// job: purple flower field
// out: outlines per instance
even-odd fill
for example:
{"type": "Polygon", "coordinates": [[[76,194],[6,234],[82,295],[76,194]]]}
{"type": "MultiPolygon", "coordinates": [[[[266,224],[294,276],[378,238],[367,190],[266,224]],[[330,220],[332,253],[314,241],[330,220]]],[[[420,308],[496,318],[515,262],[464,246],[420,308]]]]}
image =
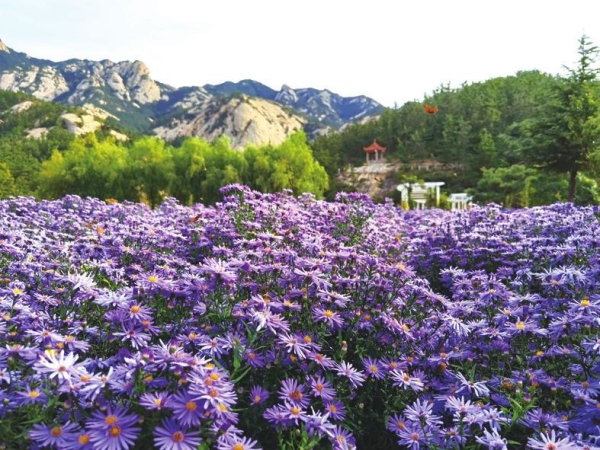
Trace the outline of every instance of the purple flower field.
{"type": "Polygon", "coordinates": [[[592,449],[600,447],[600,209],[566,204],[510,211],[493,206],[462,212],[405,212],[391,204],[376,205],[362,195],[344,194],[331,204],[307,195],[295,199],[290,193],[263,195],[234,184],[223,189],[224,201],[212,207],[184,207],[169,199],[155,210],[136,203],[115,204],[72,196],[56,201],[36,201],[30,198],[0,201],[0,443],[2,448],[220,450],[283,449],[447,449],[470,448],[592,449]]]}

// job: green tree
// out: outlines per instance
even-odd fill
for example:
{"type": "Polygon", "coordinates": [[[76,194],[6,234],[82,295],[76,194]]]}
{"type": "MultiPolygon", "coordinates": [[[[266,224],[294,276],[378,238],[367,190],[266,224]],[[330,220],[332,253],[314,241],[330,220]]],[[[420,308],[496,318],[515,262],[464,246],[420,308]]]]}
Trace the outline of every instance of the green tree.
{"type": "Polygon", "coordinates": [[[151,206],[154,207],[159,204],[167,193],[174,171],[173,162],[171,152],[163,140],[153,137],[144,137],[135,141],[129,150],[128,167],[129,174],[130,179],[134,181],[137,187],[151,206]]]}
{"type": "Polygon", "coordinates": [[[67,194],[75,194],[86,197],[105,198],[114,198],[120,200],[138,200],[134,183],[127,171],[128,151],[112,140],[98,141],[94,135],[89,135],[75,141],[63,152],[55,150],[50,158],[43,163],[39,177],[39,187],[38,192],[40,196],[50,198],[58,198],[67,194]]]}
{"type": "Polygon", "coordinates": [[[526,146],[525,156],[539,167],[570,175],[567,199],[571,202],[575,200],[579,171],[590,169],[595,159],[599,146],[600,126],[597,77],[598,69],[594,67],[598,54],[598,48],[591,43],[585,35],[579,39],[579,58],[576,68],[567,68],[569,75],[554,86],[551,92],[550,102],[540,113],[540,118],[526,120],[523,124],[526,146]]]}
{"type": "Polygon", "coordinates": [[[498,168],[484,169],[482,178],[478,181],[476,189],[473,192],[475,201],[479,203],[498,203],[508,207],[522,207],[529,206],[531,191],[531,184],[536,175],[536,171],[523,165],[514,165],[507,168],[498,168]]]}
{"type": "Polygon", "coordinates": [[[14,179],[6,163],[0,163],[0,199],[8,197],[15,194],[16,190],[14,179]]]}
{"type": "Polygon", "coordinates": [[[198,138],[189,138],[182,142],[180,147],[173,150],[173,163],[174,175],[171,180],[171,184],[169,190],[170,195],[175,197],[184,204],[192,204],[196,202],[202,201],[202,184],[206,178],[207,167],[206,166],[206,155],[211,152],[211,147],[209,143],[198,138]]]}

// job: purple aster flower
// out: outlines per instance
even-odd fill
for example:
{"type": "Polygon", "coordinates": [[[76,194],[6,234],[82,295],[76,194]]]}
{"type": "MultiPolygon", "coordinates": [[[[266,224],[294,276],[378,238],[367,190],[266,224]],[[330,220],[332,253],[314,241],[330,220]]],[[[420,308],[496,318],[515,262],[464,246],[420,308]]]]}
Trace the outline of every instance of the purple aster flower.
{"type": "Polygon", "coordinates": [[[143,394],[140,398],[140,406],[152,410],[161,410],[169,405],[169,398],[168,394],[161,392],[157,393],[147,393],[143,394]]]}
{"type": "Polygon", "coordinates": [[[34,441],[41,446],[51,447],[50,446],[62,447],[66,446],[68,442],[74,439],[79,428],[76,424],[67,422],[66,424],[62,425],[49,426],[42,424],[35,424],[29,433],[29,437],[34,441]]]}
{"type": "Polygon", "coordinates": [[[539,450],[574,450],[577,448],[576,444],[571,442],[568,438],[563,438],[561,439],[556,436],[555,430],[551,430],[550,434],[542,433],[539,435],[539,439],[529,438],[527,442],[528,447],[532,449],[539,450]]]}
{"type": "Polygon", "coordinates": [[[310,349],[309,345],[301,338],[294,335],[290,335],[286,333],[282,333],[282,335],[277,340],[287,348],[289,353],[294,353],[299,359],[305,359],[310,349]]]}
{"type": "Polygon", "coordinates": [[[410,388],[416,392],[423,390],[424,386],[423,382],[418,378],[412,377],[407,373],[403,371],[393,370],[389,374],[393,381],[394,386],[397,386],[406,389],[410,388]]]}
{"type": "Polygon", "coordinates": [[[459,397],[451,396],[446,399],[446,408],[451,410],[458,414],[463,415],[469,414],[478,411],[480,408],[472,404],[470,400],[468,400],[463,397],[457,398],[459,397]]]}
{"type": "Polygon", "coordinates": [[[282,381],[282,385],[279,391],[279,398],[285,401],[289,401],[291,404],[306,407],[310,402],[309,398],[305,393],[305,388],[304,384],[299,384],[296,380],[290,379],[282,381]]]}
{"type": "Polygon", "coordinates": [[[363,366],[368,377],[372,377],[376,379],[381,379],[385,378],[385,371],[384,366],[381,365],[378,360],[371,358],[364,358],[362,362],[363,362],[363,366]]]}
{"type": "Polygon", "coordinates": [[[507,450],[507,440],[499,435],[498,430],[492,430],[491,432],[486,429],[483,430],[484,435],[476,437],[476,441],[482,445],[486,446],[490,450],[507,450]]]}
{"type": "Polygon", "coordinates": [[[334,329],[340,328],[343,326],[344,322],[342,318],[339,313],[330,309],[326,309],[318,307],[313,309],[313,316],[316,322],[324,322],[334,329]]]}
{"type": "Polygon", "coordinates": [[[66,445],[65,450],[91,450],[94,448],[91,440],[91,436],[89,432],[85,431],[81,431],[76,434],[74,439],[66,445]]]}
{"type": "Polygon", "coordinates": [[[174,412],[174,417],[181,423],[186,426],[196,426],[200,424],[203,410],[201,401],[196,399],[190,395],[187,391],[183,391],[176,394],[177,395],[172,396],[168,407],[174,412]]]}
{"type": "Polygon", "coordinates": [[[331,384],[321,377],[320,376],[316,377],[311,377],[309,380],[312,396],[319,397],[324,400],[333,400],[336,394],[336,390],[332,388],[331,384]]]}
{"type": "Polygon", "coordinates": [[[337,364],[337,374],[348,378],[353,388],[355,388],[363,384],[365,377],[353,367],[351,363],[343,362],[337,364]]]}
{"type": "Polygon", "coordinates": [[[410,406],[406,407],[405,412],[406,417],[410,420],[415,422],[428,424],[426,425],[431,426],[436,425],[441,425],[442,422],[440,417],[432,413],[433,409],[433,403],[431,403],[426,400],[417,400],[410,406]]]}
{"type": "Polygon", "coordinates": [[[245,350],[245,358],[249,365],[254,368],[262,368],[266,365],[265,360],[263,356],[249,348],[245,350]]]}
{"type": "Polygon", "coordinates": [[[76,362],[78,359],[78,355],[71,353],[65,356],[64,352],[62,350],[57,357],[51,352],[46,352],[38,361],[35,366],[38,371],[42,373],[49,373],[51,379],[56,378],[62,381],[70,381],[72,376],[77,375],[78,366],[76,366],[76,362]]]}
{"type": "Polygon", "coordinates": [[[403,430],[399,431],[398,435],[400,438],[398,442],[400,444],[408,447],[413,450],[418,450],[420,446],[426,444],[426,440],[424,435],[423,430],[420,426],[416,426],[412,424],[406,426],[403,430]]]}
{"type": "Polygon", "coordinates": [[[251,389],[250,394],[250,400],[252,405],[258,405],[263,403],[267,400],[269,396],[269,392],[261,387],[259,386],[255,386],[251,389]]]}
{"type": "Polygon", "coordinates": [[[326,356],[320,353],[312,352],[308,355],[308,359],[309,359],[314,362],[321,367],[326,369],[330,369],[334,367],[335,366],[335,362],[333,360],[326,356]]]}
{"type": "Polygon", "coordinates": [[[23,405],[29,404],[40,403],[45,403],[48,397],[42,392],[40,388],[31,388],[27,385],[26,391],[17,392],[17,394],[20,398],[18,402],[23,405]]]}
{"type": "Polygon", "coordinates": [[[315,412],[313,409],[311,414],[307,414],[304,420],[304,425],[307,431],[308,435],[312,437],[315,435],[322,436],[335,426],[327,420],[329,420],[329,414],[324,414],[321,412],[315,412]]]}
{"type": "Polygon", "coordinates": [[[462,387],[456,392],[458,393],[462,392],[466,389],[469,393],[473,393],[477,396],[489,396],[489,389],[485,384],[485,382],[474,382],[467,380],[463,374],[457,373],[455,376],[460,383],[462,387]]]}
{"type": "Polygon", "coordinates": [[[157,447],[161,450],[193,450],[197,449],[201,442],[198,431],[190,431],[187,427],[179,425],[175,420],[169,418],[162,421],[162,426],[155,427],[154,434],[154,441],[157,447]]]}
{"type": "Polygon", "coordinates": [[[326,402],[324,404],[325,408],[325,412],[329,414],[333,419],[338,420],[344,420],[346,413],[346,409],[343,403],[337,400],[326,402]]]}
{"type": "Polygon", "coordinates": [[[272,407],[265,410],[263,416],[270,424],[278,426],[285,426],[290,424],[291,422],[288,416],[287,410],[284,406],[280,405],[276,405],[272,407]]]}
{"type": "Polygon", "coordinates": [[[105,413],[100,411],[94,413],[92,417],[86,422],[86,426],[95,449],[102,450],[126,450],[132,447],[139,434],[140,430],[136,425],[138,421],[138,416],[133,414],[127,414],[127,410],[119,405],[113,408],[109,407],[105,413]]]}
{"type": "Polygon", "coordinates": [[[257,442],[250,439],[242,436],[232,435],[228,435],[218,439],[217,445],[217,450],[261,450],[257,442]]]}
{"type": "Polygon", "coordinates": [[[388,418],[387,429],[397,434],[406,427],[407,421],[406,417],[401,415],[395,414],[388,418]]]}
{"type": "Polygon", "coordinates": [[[328,434],[329,438],[333,445],[334,450],[344,450],[355,449],[355,440],[351,432],[339,426],[335,426],[335,427],[329,430],[327,434],[328,434]]]}

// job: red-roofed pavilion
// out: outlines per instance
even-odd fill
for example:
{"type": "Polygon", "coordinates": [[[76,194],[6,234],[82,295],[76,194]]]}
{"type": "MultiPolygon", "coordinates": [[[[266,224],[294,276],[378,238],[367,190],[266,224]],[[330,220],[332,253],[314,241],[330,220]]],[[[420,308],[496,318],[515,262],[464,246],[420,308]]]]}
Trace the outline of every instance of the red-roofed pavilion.
{"type": "Polygon", "coordinates": [[[374,139],[372,144],[368,146],[363,148],[366,154],[366,162],[368,163],[374,161],[379,161],[383,158],[383,154],[386,150],[386,148],[382,146],[377,143],[376,139],[374,139]]]}

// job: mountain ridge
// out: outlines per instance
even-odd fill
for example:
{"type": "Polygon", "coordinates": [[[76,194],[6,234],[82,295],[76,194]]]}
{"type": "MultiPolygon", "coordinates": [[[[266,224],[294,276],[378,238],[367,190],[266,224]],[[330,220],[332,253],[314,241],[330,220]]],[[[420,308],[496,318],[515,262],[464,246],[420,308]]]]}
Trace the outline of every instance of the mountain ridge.
{"type": "MultiPolygon", "coordinates": [[[[265,129],[256,131],[253,136],[273,137],[273,142],[279,141],[281,129],[297,130],[296,123],[301,123],[309,135],[318,135],[379,113],[384,107],[366,96],[344,97],[326,89],[322,90],[311,88],[294,89],[284,84],[279,91],[254,80],[246,79],[235,82],[228,81],[213,85],[175,87],[153,79],[149,68],[141,60],[113,62],[110,58],[99,61],[73,58],[57,62],[31,57],[24,53],[13,50],[0,40],[0,89],[30,94],[37,98],[73,106],[92,104],[120,120],[120,124],[140,132],[152,132],[165,136],[180,135],[182,122],[190,123],[195,121],[191,114],[204,123],[217,123],[207,118],[207,113],[214,109],[216,98],[224,98],[233,105],[237,93],[271,103],[256,102],[257,108],[234,108],[226,109],[231,113],[244,111],[249,113],[252,119],[241,117],[235,119],[247,123],[251,120],[260,122],[265,129]],[[264,121],[254,113],[260,110],[271,117],[264,121]],[[164,127],[170,123],[179,131],[171,133],[164,127]],[[272,118],[284,117],[281,123],[272,118]]],[[[211,138],[216,135],[215,130],[203,127],[189,127],[197,131],[200,137],[211,138]]],[[[268,143],[250,140],[246,142],[239,142],[239,146],[268,143]]],[[[233,128],[226,127],[224,133],[232,132],[233,128]]],[[[231,135],[232,140],[236,141],[239,136],[231,135]]]]}

